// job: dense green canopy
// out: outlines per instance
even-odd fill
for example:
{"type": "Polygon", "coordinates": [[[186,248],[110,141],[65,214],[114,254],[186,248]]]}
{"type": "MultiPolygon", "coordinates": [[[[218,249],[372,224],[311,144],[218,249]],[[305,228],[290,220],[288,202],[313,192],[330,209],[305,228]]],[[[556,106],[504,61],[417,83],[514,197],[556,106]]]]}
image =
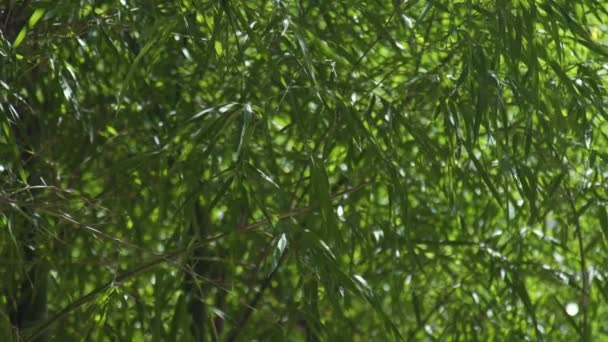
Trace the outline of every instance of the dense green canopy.
{"type": "Polygon", "coordinates": [[[608,164],[608,25],[607,7],[601,0],[498,0],[320,1],[316,0],[178,1],[15,0],[0,3],[0,302],[0,340],[250,341],[535,340],[601,340],[608,337],[608,216],[606,212],[608,164]]]}

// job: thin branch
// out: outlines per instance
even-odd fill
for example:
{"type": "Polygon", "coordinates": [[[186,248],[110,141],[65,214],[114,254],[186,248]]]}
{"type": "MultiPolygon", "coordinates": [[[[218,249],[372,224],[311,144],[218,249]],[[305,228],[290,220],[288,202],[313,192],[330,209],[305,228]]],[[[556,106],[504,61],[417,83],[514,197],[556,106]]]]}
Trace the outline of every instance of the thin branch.
{"type": "Polygon", "coordinates": [[[238,337],[244,330],[244,328],[252,314],[262,297],[266,289],[270,284],[273,278],[284,260],[287,253],[287,249],[285,249],[278,260],[277,264],[273,270],[264,280],[261,285],[260,289],[256,295],[253,299],[244,309],[237,324],[236,324],[234,328],[227,339],[227,341],[232,342],[236,341],[238,337]]]}
{"type": "Polygon", "coordinates": [[[94,299],[99,295],[117,284],[128,280],[165,262],[169,261],[185,252],[187,250],[180,250],[171,254],[160,257],[120,274],[116,276],[113,280],[109,281],[76,300],[42,323],[28,336],[27,340],[33,340],[45,333],[51,326],[61,319],[94,299]]]}

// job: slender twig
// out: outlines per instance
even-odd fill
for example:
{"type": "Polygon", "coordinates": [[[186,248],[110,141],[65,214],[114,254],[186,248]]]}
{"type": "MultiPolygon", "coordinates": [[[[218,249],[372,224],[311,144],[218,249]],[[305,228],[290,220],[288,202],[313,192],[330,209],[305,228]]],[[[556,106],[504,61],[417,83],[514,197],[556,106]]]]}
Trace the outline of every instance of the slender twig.
{"type": "MultiPolygon", "coordinates": [[[[260,227],[264,226],[270,223],[269,219],[265,218],[260,220],[241,227],[237,230],[232,231],[218,234],[202,241],[201,243],[206,244],[220,239],[230,235],[236,231],[241,232],[246,232],[253,231],[260,227]]],[[[310,207],[304,207],[302,208],[295,208],[282,214],[278,215],[277,219],[282,220],[311,212],[314,209],[310,207]]],[[[374,183],[371,181],[369,181],[337,193],[331,196],[331,199],[334,200],[343,196],[359,190],[368,185],[374,183]]]]}
{"type": "Polygon", "coordinates": [[[166,255],[155,259],[118,275],[111,280],[91,291],[85,295],[79,298],[64,308],[41,324],[29,335],[27,340],[33,340],[45,333],[51,326],[61,319],[65,317],[73,311],[76,310],[92,300],[105,291],[119,283],[123,282],[136,276],[156,266],[173,259],[186,251],[187,250],[180,250],[168,255],[166,255]]]}
{"type": "MultiPolygon", "coordinates": [[[[57,321],[95,298],[101,293],[116,283],[129,279],[155,266],[165,262],[171,261],[176,257],[188,251],[186,248],[166,255],[161,256],[147,263],[133,269],[120,274],[113,279],[93,290],[75,301],[60,311],[55,315],[40,325],[29,337],[33,339],[42,334],[57,321]]],[[[242,327],[246,323],[254,308],[260,300],[265,288],[269,285],[272,278],[278,269],[283,260],[285,255],[285,250],[279,260],[276,267],[265,280],[260,290],[256,296],[246,308],[241,317],[238,327],[242,327]]],[[[279,220],[303,214],[311,211],[311,208],[301,208],[290,211],[279,216],[279,220]]],[[[99,236],[125,244],[125,241],[106,234],[92,227],[84,225],[85,228],[99,236]]],[[[370,183],[365,183],[335,194],[332,198],[337,198],[343,195],[356,191],[370,183]]],[[[265,219],[246,226],[242,229],[245,231],[253,230],[268,223],[268,220],[265,219]]],[[[200,244],[206,244],[219,239],[228,235],[230,233],[223,233],[200,242],[200,244]]],[[[230,336],[235,335],[230,341],[232,341],[241,333],[236,329],[230,336]]],[[[66,216],[60,216],[73,223],[83,225],[66,216]]],[[[127,245],[135,247],[135,243],[127,245]]]]}
{"type": "Polygon", "coordinates": [[[271,273],[264,279],[259,290],[253,299],[250,303],[246,305],[242,313],[238,322],[235,327],[229,335],[226,341],[234,342],[243,331],[245,326],[262,297],[266,289],[270,284],[275,275],[285,258],[287,250],[285,249],[282,253],[275,267],[271,273]]]}

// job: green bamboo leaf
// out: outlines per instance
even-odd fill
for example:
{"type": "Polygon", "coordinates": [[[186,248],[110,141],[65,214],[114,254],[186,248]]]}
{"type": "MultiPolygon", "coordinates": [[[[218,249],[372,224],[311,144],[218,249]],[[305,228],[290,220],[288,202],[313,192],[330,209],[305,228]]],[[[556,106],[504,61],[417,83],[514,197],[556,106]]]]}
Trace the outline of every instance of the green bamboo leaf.
{"type": "Polygon", "coordinates": [[[253,112],[250,105],[246,105],[243,111],[243,121],[238,148],[237,149],[237,159],[241,159],[242,156],[243,146],[248,144],[249,138],[251,134],[251,124],[252,120],[253,112]]]}
{"type": "Polygon", "coordinates": [[[522,302],[524,306],[525,310],[527,314],[532,320],[533,328],[536,334],[537,338],[541,339],[542,334],[539,329],[538,321],[536,317],[536,309],[532,303],[527,290],[523,281],[516,276],[511,284],[512,289],[522,302]]]}
{"type": "Polygon", "coordinates": [[[162,22],[157,27],[157,32],[144,46],[135,57],[131,64],[116,96],[116,115],[120,110],[121,103],[123,99],[124,93],[127,89],[138,67],[145,55],[147,55],[153,48],[158,46],[167,39],[174,24],[171,20],[166,22],[162,22]]]}
{"type": "Polygon", "coordinates": [[[28,21],[28,24],[29,28],[33,28],[44,15],[46,11],[46,10],[42,8],[37,8],[30,17],[28,21]]]}
{"type": "Polygon", "coordinates": [[[605,206],[601,205],[599,206],[598,207],[598,216],[602,233],[603,233],[604,242],[605,244],[608,239],[608,214],[607,214],[605,206]]]}
{"type": "Polygon", "coordinates": [[[12,47],[16,48],[23,42],[27,35],[28,31],[32,29],[44,15],[46,10],[42,8],[38,8],[33,12],[28,21],[28,24],[22,27],[18,34],[13,42],[12,47]]]}
{"type": "Polygon", "coordinates": [[[331,236],[335,242],[339,242],[340,240],[335,216],[331,201],[329,181],[326,171],[321,161],[311,156],[311,204],[320,211],[323,223],[323,228],[321,236],[331,236]]]}
{"type": "Polygon", "coordinates": [[[500,196],[493,183],[489,175],[479,160],[475,156],[474,152],[471,149],[468,144],[465,143],[464,146],[467,152],[469,157],[475,166],[476,169],[479,173],[484,183],[490,191],[494,198],[498,203],[501,203],[500,196]]]}
{"type": "Polygon", "coordinates": [[[20,31],[14,41],[12,45],[13,48],[16,48],[22,43],[26,36],[28,31],[28,29],[25,25],[20,31]]]}

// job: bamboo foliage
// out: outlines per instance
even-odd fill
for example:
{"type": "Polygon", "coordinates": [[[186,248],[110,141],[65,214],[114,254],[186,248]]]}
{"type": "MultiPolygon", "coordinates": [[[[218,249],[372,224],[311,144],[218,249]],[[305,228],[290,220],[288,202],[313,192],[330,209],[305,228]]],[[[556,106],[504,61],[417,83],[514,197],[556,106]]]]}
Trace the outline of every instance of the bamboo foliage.
{"type": "Polygon", "coordinates": [[[483,0],[335,1],[292,0],[202,1],[17,1],[0,4],[0,269],[5,278],[0,286],[2,340],[273,340],[314,341],[325,340],[602,340],[608,333],[603,322],[608,297],[606,183],[608,137],[606,88],[608,68],[607,7],[600,0],[487,1],[483,0]]]}

